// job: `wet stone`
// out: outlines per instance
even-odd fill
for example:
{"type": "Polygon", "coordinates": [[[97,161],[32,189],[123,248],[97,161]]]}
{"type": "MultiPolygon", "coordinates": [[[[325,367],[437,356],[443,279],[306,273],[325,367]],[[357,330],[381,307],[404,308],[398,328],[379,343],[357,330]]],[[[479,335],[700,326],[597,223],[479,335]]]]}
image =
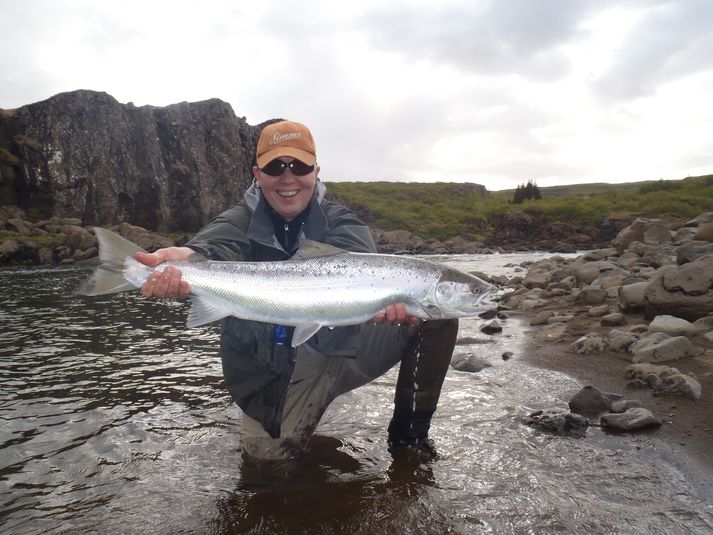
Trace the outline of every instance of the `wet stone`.
{"type": "Polygon", "coordinates": [[[472,354],[467,354],[454,356],[451,362],[451,366],[454,370],[471,373],[476,373],[481,371],[486,368],[491,367],[491,364],[485,360],[472,354]]]}
{"type": "Polygon", "coordinates": [[[480,331],[486,334],[494,334],[502,332],[503,328],[497,320],[494,320],[484,325],[480,329],[480,331]]]}
{"type": "Polygon", "coordinates": [[[596,415],[608,412],[611,408],[612,402],[610,398],[603,393],[596,387],[592,385],[587,385],[576,394],[572,398],[569,402],[569,407],[572,412],[588,415],[596,415]]]}
{"type": "Polygon", "coordinates": [[[622,413],[610,413],[602,415],[601,420],[602,426],[618,430],[629,431],[647,428],[661,425],[661,423],[651,412],[644,408],[632,408],[622,413]]]}
{"type": "Polygon", "coordinates": [[[523,423],[528,426],[543,432],[561,436],[577,437],[578,438],[585,436],[587,429],[590,425],[589,421],[586,417],[560,409],[551,409],[547,410],[540,410],[532,413],[523,419],[523,423]]]}

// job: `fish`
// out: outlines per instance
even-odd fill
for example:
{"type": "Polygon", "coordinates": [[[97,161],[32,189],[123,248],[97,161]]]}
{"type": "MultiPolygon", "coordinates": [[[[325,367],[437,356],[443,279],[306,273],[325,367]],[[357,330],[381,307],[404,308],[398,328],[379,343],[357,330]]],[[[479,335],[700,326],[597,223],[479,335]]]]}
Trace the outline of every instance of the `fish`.
{"type": "Polygon", "coordinates": [[[191,304],[186,322],[188,328],[204,325],[229,316],[293,327],[292,347],[303,344],[322,327],[334,327],[360,324],[373,318],[389,304],[403,303],[408,314],[426,320],[473,316],[495,306],[488,298],[496,293],[496,287],[473,275],[433,261],[405,256],[371,253],[354,253],[323,243],[307,240],[301,240],[297,253],[290,260],[265,262],[243,261],[211,261],[200,257],[203,261],[169,261],[150,268],[133,258],[134,252],[146,252],[142,248],[112,231],[95,226],[94,230],[99,246],[99,266],[77,291],[89,297],[139,289],[154,271],[173,266],[182,271],[182,278],[189,283],[191,304]]]}

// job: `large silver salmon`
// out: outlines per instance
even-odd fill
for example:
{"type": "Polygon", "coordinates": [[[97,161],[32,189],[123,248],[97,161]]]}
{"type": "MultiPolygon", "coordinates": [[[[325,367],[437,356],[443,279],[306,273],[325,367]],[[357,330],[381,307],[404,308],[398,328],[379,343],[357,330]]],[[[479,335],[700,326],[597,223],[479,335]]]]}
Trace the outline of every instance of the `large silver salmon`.
{"type": "Polygon", "coordinates": [[[324,244],[305,240],[300,243],[300,249],[291,260],[276,262],[228,262],[222,261],[184,262],[166,262],[154,267],[145,266],[134,259],[133,253],[144,250],[110,230],[94,228],[99,244],[100,265],[79,290],[83,295],[100,295],[125,291],[141,287],[155,269],[162,270],[169,266],[177,267],[191,287],[191,308],[186,323],[190,328],[229,316],[295,327],[292,343],[295,347],[305,342],[321,327],[353,325],[368,321],[389,304],[404,303],[409,314],[425,319],[452,318],[475,315],[493,307],[484,305],[483,298],[497,288],[477,277],[438,263],[395,255],[352,253],[324,244]]]}

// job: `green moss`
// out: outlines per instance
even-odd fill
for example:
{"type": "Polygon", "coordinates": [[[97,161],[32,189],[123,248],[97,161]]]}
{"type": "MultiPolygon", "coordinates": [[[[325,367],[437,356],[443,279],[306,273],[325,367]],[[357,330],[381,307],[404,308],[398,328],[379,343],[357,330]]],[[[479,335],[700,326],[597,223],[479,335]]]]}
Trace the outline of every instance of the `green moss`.
{"type": "Polygon", "coordinates": [[[0,160],[14,167],[20,166],[20,159],[16,156],[11,153],[7,150],[3,148],[0,148],[0,160]]]}
{"type": "Polygon", "coordinates": [[[38,151],[42,148],[40,143],[36,140],[27,136],[19,134],[14,137],[14,139],[18,144],[26,148],[38,151]]]}

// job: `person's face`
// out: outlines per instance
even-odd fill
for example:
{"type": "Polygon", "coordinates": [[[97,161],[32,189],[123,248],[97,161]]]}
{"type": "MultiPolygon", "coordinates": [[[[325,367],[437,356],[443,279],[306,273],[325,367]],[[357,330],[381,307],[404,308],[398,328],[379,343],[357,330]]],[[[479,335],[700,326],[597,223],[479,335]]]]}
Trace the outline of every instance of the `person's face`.
{"type": "MultiPolygon", "coordinates": [[[[265,199],[275,211],[287,221],[291,221],[307,207],[314,193],[320,168],[316,164],[311,172],[301,176],[295,175],[290,167],[285,167],[282,173],[278,176],[273,176],[261,170],[256,166],[252,167],[256,183],[260,188],[265,199]]],[[[280,157],[278,160],[288,163],[296,159],[290,157],[280,157]]],[[[264,167],[269,168],[269,164],[264,167]]]]}

